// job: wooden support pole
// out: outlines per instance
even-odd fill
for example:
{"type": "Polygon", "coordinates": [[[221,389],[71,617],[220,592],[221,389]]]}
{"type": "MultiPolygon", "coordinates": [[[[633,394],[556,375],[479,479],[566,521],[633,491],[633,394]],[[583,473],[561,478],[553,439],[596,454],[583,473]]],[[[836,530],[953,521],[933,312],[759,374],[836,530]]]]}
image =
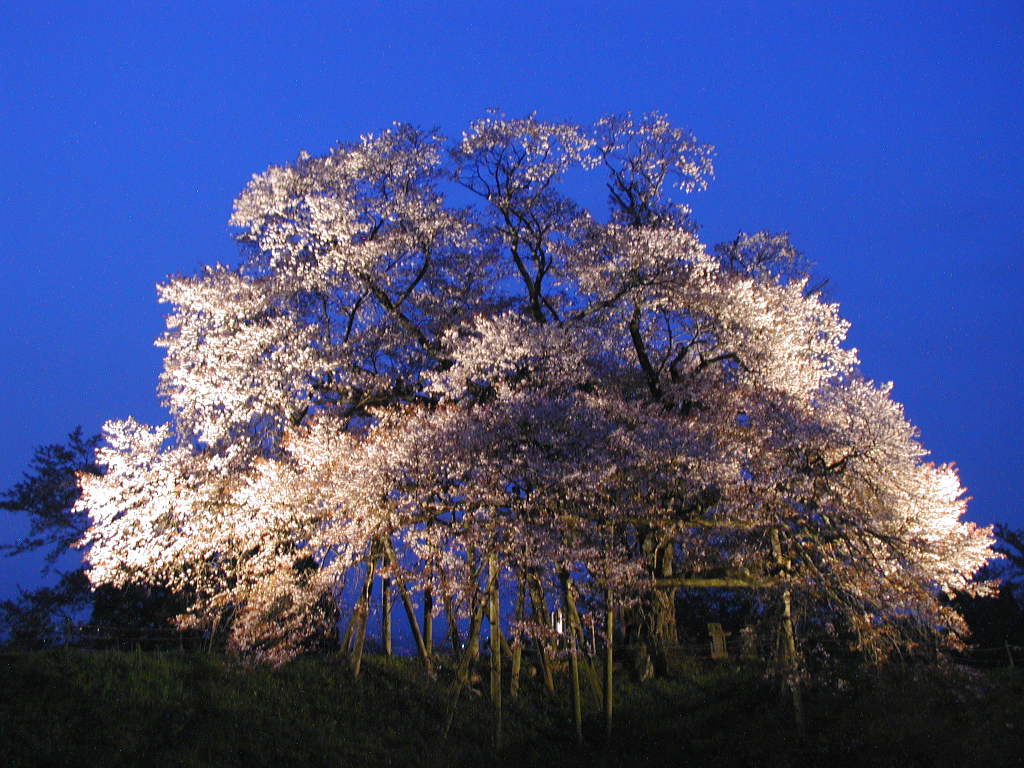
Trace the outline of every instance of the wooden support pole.
{"type": "MultiPolygon", "coordinates": [[[[217,614],[214,620],[211,630],[209,641],[207,645],[207,654],[212,653],[213,648],[217,631],[223,614],[223,610],[217,612],[217,614]]],[[[179,646],[181,643],[181,638],[179,632],[179,646]]]]}
{"type": "MultiPolygon", "coordinates": [[[[576,639],[576,647],[582,654],[582,649],[586,647],[586,642],[581,621],[570,581],[567,617],[569,624],[570,631],[575,633],[576,639]]],[[[603,695],[598,678],[593,666],[589,658],[582,660],[582,666],[593,694],[597,703],[602,701],[603,695]]]]}
{"type": "Polygon", "coordinates": [[[499,574],[498,557],[492,553],[488,559],[488,590],[490,641],[490,694],[494,715],[493,745],[496,751],[500,751],[502,746],[502,705],[501,662],[503,638],[500,617],[499,574]]]}
{"type": "Polygon", "coordinates": [[[428,655],[432,655],[433,651],[433,596],[432,589],[428,586],[423,591],[423,640],[426,651],[428,655]]]}
{"type": "Polygon", "coordinates": [[[524,615],[525,591],[525,580],[520,576],[517,587],[517,597],[514,618],[517,627],[513,639],[513,645],[511,655],[511,669],[510,696],[515,700],[518,696],[522,657],[522,643],[521,626],[524,615]]]}
{"type": "MultiPolygon", "coordinates": [[[[474,596],[474,615],[479,608],[481,612],[481,622],[488,609],[488,593],[486,585],[482,595],[479,589],[479,577],[483,568],[483,564],[478,564],[475,554],[471,549],[465,554],[470,573],[473,574],[474,596]]],[[[481,652],[482,634],[479,628],[475,635],[471,634],[467,644],[471,654],[470,659],[474,665],[479,658],[481,652]]]]}
{"type": "Polygon", "coordinates": [[[382,625],[382,641],[384,653],[387,657],[392,657],[392,626],[391,579],[385,576],[382,580],[382,590],[381,601],[382,615],[381,619],[382,625]]]}
{"type": "Polygon", "coordinates": [[[614,626],[614,608],[610,589],[605,593],[606,611],[605,633],[606,637],[604,667],[604,709],[606,740],[610,741],[612,737],[613,723],[613,683],[614,667],[613,648],[614,626]]]}
{"type": "MultiPolygon", "coordinates": [[[[408,588],[403,580],[397,579],[396,585],[405,610],[408,622],[416,643],[418,652],[423,662],[428,676],[434,677],[432,661],[416,618],[415,608],[408,588]]],[[[397,556],[389,542],[386,552],[387,557],[393,568],[397,569],[397,556]]]]}
{"type": "Polygon", "coordinates": [[[409,590],[403,582],[399,581],[398,588],[406,613],[408,622],[416,643],[418,652],[423,662],[428,676],[434,677],[432,660],[416,618],[415,609],[409,590]]]}
{"type": "Polygon", "coordinates": [[[674,590],[680,588],[713,588],[736,589],[748,588],[753,589],[760,589],[774,586],[778,581],[767,577],[750,577],[742,575],[735,575],[731,576],[703,577],[682,577],[676,576],[655,578],[654,587],[660,589],[674,590]]]}
{"type": "Polygon", "coordinates": [[[791,594],[789,590],[784,590],[783,595],[783,629],[785,648],[787,683],[791,692],[794,711],[794,716],[798,733],[802,737],[806,731],[801,687],[797,678],[798,666],[794,627],[792,619],[791,594]]]}
{"type": "Polygon", "coordinates": [[[375,566],[375,558],[371,558],[367,563],[367,575],[364,584],[364,589],[357,607],[359,614],[359,625],[356,631],[355,648],[352,663],[353,676],[358,680],[360,673],[362,656],[368,620],[368,616],[372,598],[373,579],[375,566]]]}
{"type": "Polygon", "coordinates": [[[464,687],[468,684],[470,667],[475,656],[474,651],[478,643],[483,616],[484,600],[477,601],[470,623],[468,641],[459,658],[455,676],[449,692],[448,711],[442,737],[446,739],[453,723],[458,701],[464,687]]]}
{"type": "Polygon", "coordinates": [[[372,569],[368,568],[362,585],[360,589],[359,596],[353,609],[352,615],[349,620],[340,645],[342,652],[347,655],[352,652],[352,645],[355,633],[358,629],[359,622],[359,618],[361,614],[360,605],[364,595],[368,593],[373,575],[372,569]]]}
{"type": "Polygon", "coordinates": [[[503,631],[499,629],[498,634],[502,649],[503,659],[506,657],[510,659],[512,658],[513,650],[508,640],[503,631]]]}
{"type": "MultiPolygon", "coordinates": [[[[545,605],[540,581],[536,574],[530,574],[530,589],[534,623],[541,624],[545,623],[546,617],[545,605]]],[[[552,666],[547,649],[542,640],[538,639],[537,643],[541,664],[545,688],[551,697],[555,697],[552,666]]]]}
{"type": "MultiPolygon", "coordinates": [[[[570,622],[570,628],[567,634],[571,676],[572,696],[575,731],[577,744],[581,746],[583,742],[582,729],[582,710],[579,679],[579,669],[575,635],[570,622]]],[[[568,570],[563,569],[560,574],[563,604],[567,619],[570,615],[570,576],[568,570]]]]}
{"type": "MultiPolygon", "coordinates": [[[[799,663],[796,646],[795,631],[792,615],[792,592],[787,588],[782,592],[782,614],[780,631],[782,635],[785,683],[791,692],[796,728],[799,736],[803,737],[806,733],[801,686],[798,679],[799,663]]],[[[783,550],[778,529],[772,529],[771,534],[772,547],[776,562],[783,573],[789,573],[791,565],[783,550]]]]}
{"type": "Polygon", "coordinates": [[[462,650],[461,640],[458,629],[454,598],[449,594],[445,601],[445,608],[448,626],[449,635],[453,656],[458,657],[462,650]]]}

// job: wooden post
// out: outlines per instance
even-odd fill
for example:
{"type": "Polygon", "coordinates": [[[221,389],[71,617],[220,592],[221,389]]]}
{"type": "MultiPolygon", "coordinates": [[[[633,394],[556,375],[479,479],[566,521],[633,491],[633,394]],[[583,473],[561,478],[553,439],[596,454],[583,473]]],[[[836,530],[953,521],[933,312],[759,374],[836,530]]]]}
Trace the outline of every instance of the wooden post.
{"type": "Polygon", "coordinates": [[[491,553],[488,559],[489,578],[488,591],[490,635],[490,694],[494,711],[494,721],[493,742],[495,751],[500,751],[502,746],[502,710],[501,669],[502,635],[500,621],[499,570],[497,555],[491,553]]]}
{"type": "Polygon", "coordinates": [[[724,632],[720,623],[711,622],[707,624],[710,639],[711,649],[711,659],[723,660],[728,658],[727,639],[728,633],[724,632]]]}
{"type": "Polygon", "coordinates": [[[606,738],[609,742],[612,736],[613,720],[613,681],[614,669],[613,648],[614,626],[614,610],[611,589],[606,591],[606,621],[605,632],[606,638],[604,668],[604,709],[606,738]]]}
{"type": "MultiPolygon", "coordinates": [[[[582,731],[582,716],[579,677],[579,669],[574,631],[571,627],[567,635],[570,664],[574,721],[577,744],[581,746],[583,742],[582,731]]],[[[570,577],[567,569],[562,569],[560,576],[564,609],[567,616],[570,616],[570,577]]]]}
{"type": "Polygon", "coordinates": [[[754,627],[750,625],[746,625],[740,632],[742,641],[742,654],[744,658],[749,660],[756,659],[758,655],[757,644],[757,640],[754,627]]]}

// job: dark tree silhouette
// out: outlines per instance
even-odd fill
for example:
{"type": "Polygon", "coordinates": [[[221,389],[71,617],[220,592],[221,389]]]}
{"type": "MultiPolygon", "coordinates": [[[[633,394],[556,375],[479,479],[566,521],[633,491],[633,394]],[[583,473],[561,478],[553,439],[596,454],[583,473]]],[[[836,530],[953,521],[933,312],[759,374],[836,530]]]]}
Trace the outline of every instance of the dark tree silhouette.
{"type": "Polygon", "coordinates": [[[21,481],[0,494],[0,509],[27,515],[30,520],[30,530],[26,536],[12,545],[2,545],[0,549],[14,555],[47,547],[46,560],[48,569],[80,539],[89,522],[85,515],[73,509],[79,495],[77,475],[80,471],[98,475],[99,471],[93,461],[94,452],[100,436],[84,437],[81,427],[76,427],[68,436],[66,444],[49,444],[37,448],[21,481]]]}
{"type": "MultiPolygon", "coordinates": [[[[10,646],[25,648],[41,648],[73,641],[79,637],[93,637],[92,642],[116,643],[125,638],[144,641],[168,628],[168,619],[183,610],[181,598],[167,590],[146,585],[104,586],[93,589],[83,567],[61,573],[57,584],[32,590],[19,589],[17,598],[0,602],[0,634],[10,646]],[[88,627],[69,637],[68,628],[88,618],[88,627]]],[[[0,494],[0,508],[29,517],[29,533],[14,543],[0,546],[10,556],[45,549],[44,573],[51,571],[60,559],[72,551],[89,523],[88,516],[74,509],[80,493],[78,479],[79,473],[100,474],[93,457],[99,436],[85,437],[80,426],[69,432],[66,442],[38,446],[20,482],[0,494]]]]}

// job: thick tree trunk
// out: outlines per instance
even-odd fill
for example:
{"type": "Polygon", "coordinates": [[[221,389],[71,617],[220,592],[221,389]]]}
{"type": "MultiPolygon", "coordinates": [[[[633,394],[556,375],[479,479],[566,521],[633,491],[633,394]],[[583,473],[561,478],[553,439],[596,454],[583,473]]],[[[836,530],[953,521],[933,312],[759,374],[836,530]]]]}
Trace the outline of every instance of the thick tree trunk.
{"type": "MultiPolygon", "coordinates": [[[[659,617],[659,623],[657,633],[663,647],[678,644],[678,633],[674,589],[656,590],[657,595],[664,596],[664,605],[659,617]]],[[[673,575],[674,545],[669,542],[660,546],[657,557],[657,575],[659,579],[670,579],[673,575]]]]}
{"type": "MultiPolygon", "coordinates": [[[[676,589],[657,589],[652,596],[652,621],[649,630],[649,638],[653,650],[652,659],[656,674],[663,677],[668,673],[668,649],[678,644],[678,637],[675,598],[676,589]]],[[[674,548],[671,542],[661,544],[656,553],[656,575],[661,579],[670,579],[673,575],[673,564],[674,548]]]]}
{"type": "Polygon", "coordinates": [[[667,674],[668,648],[678,644],[673,567],[674,548],[671,542],[658,542],[655,531],[647,529],[639,532],[639,546],[656,579],[656,587],[644,596],[640,605],[623,617],[626,642],[631,646],[630,653],[634,675],[641,681],[648,679],[653,673],[662,676],[667,674]]]}

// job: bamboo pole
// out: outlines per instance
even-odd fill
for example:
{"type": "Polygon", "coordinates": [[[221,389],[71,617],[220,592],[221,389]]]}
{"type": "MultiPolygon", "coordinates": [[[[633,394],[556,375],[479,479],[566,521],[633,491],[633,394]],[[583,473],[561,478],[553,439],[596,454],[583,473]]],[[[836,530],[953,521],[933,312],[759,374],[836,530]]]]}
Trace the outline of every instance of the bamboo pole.
{"type": "MultiPolygon", "coordinates": [[[[579,669],[574,631],[570,628],[568,635],[568,645],[571,675],[572,697],[575,729],[577,745],[582,745],[583,741],[582,732],[582,714],[579,675],[579,669]]],[[[563,603],[566,614],[570,616],[570,577],[567,569],[562,569],[560,575],[563,603]]]]}

